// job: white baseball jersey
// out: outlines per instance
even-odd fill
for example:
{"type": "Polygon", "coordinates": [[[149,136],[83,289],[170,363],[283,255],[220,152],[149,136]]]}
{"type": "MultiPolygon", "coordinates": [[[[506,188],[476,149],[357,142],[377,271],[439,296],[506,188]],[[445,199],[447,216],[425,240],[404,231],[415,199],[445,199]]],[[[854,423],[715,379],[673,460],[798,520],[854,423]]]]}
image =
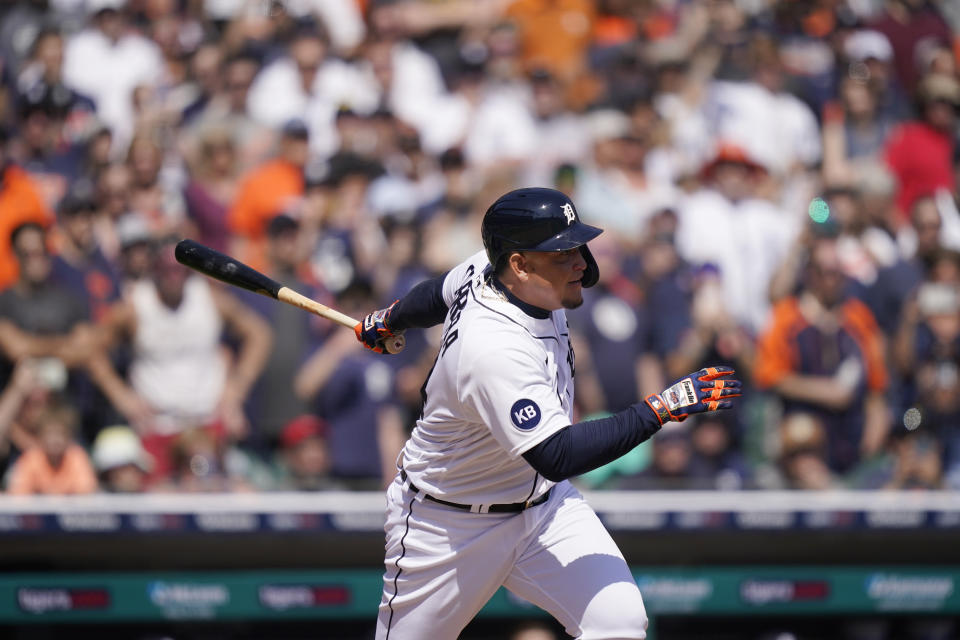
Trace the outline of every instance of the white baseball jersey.
{"type": "Polygon", "coordinates": [[[520,455],[573,422],[573,357],[564,310],[544,312],[545,318],[535,317],[509,301],[489,280],[489,263],[484,252],[479,252],[449,272],[443,283],[443,297],[449,308],[438,358],[426,382],[423,412],[399,459],[411,482],[423,492],[448,501],[474,505],[522,502],[540,497],[555,483],[541,477],[520,455]]]}

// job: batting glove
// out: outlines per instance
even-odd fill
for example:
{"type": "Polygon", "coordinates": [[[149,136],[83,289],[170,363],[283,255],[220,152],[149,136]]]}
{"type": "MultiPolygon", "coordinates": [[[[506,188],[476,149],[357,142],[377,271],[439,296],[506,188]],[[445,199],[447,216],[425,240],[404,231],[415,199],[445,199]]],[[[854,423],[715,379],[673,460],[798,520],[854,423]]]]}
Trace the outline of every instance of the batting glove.
{"type": "Polygon", "coordinates": [[[731,398],[741,396],[741,381],[728,377],[735,373],[733,368],[722,366],[704,368],[679,380],[660,394],[652,394],[645,399],[646,404],[653,410],[662,425],[669,421],[683,422],[690,414],[726,409],[732,406],[731,398]]]}
{"type": "Polygon", "coordinates": [[[390,329],[388,324],[391,311],[398,301],[395,301],[390,307],[372,312],[353,327],[357,338],[366,348],[378,353],[389,353],[385,347],[385,341],[398,335],[390,329]]]}

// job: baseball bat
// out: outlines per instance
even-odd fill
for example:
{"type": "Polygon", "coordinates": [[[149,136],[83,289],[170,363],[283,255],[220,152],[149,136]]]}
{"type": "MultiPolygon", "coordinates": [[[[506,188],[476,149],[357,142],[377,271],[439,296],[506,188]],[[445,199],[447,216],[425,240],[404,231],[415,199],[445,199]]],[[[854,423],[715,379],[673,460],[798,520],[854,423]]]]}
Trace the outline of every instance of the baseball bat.
{"type": "MultiPolygon", "coordinates": [[[[175,248],[175,258],[180,263],[203,274],[229,284],[298,307],[352,329],[358,324],[358,320],[309,298],[275,281],[264,274],[229,256],[189,239],[179,241],[175,248]]],[[[391,354],[400,352],[406,344],[403,335],[396,335],[386,341],[384,347],[391,354]]]]}

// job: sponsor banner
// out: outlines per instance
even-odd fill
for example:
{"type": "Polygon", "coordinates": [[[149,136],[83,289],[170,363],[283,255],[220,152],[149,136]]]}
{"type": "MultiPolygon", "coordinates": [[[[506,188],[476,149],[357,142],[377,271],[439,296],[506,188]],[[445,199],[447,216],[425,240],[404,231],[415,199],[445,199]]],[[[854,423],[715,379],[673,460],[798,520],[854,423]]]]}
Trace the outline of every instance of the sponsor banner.
{"type": "Polygon", "coordinates": [[[22,587],[17,589],[16,594],[17,604],[21,611],[29,614],[40,615],[60,611],[105,610],[109,608],[111,600],[109,590],[102,588],[57,588],[53,587],[39,588],[22,587]]]}
{"type": "MultiPolygon", "coordinates": [[[[21,574],[0,574],[0,624],[81,621],[112,622],[178,620],[365,619],[375,615],[383,585],[381,570],[371,568],[313,571],[262,571],[157,573],[21,574]]],[[[708,569],[634,568],[634,576],[651,615],[788,615],[792,613],[852,614],[871,613],[960,615],[960,596],[957,588],[960,569],[939,571],[916,568],[845,568],[804,566],[800,567],[753,567],[708,569]]],[[[542,613],[536,607],[500,589],[481,612],[481,616],[526,617],[542,613]]]]}
{"type": "Polygon", "coordinates": [[[284,611],[296,608],[304,609],[326,607],[340,607],[348,605],[351,601],[352,595],[350,588],[345,585],[276,584],[266,584],[259,587],[258,596],[260,604],[266,608],[277,611],[284,611]]]}
{"type": "Polygon", "coordinates": [[[879,611],[940,611],[944,609],[947,602],[955,593],[957,576],[942,574],[936,575],[916,573],[878,572],[867,576],[865,582],[866,595],[879,611]]]}
{"type": "Polygon", "coordinates": [[[681,575],[671,576],[644,574],[637,577],[637,583],[642,593],[647,610],[651,613],[689,613],[701,610],[706,602],[714,596],[715,585],[711,577],[688,575],[681,575]]]}
{"type": "Polygon", "coordinates": [[[214,619],[218,610],[223,608],[230,603],[230,589],[225,583],[202,583],[190,581],[161,581],[149,582],[145,588],[150,603],[161,610],[164,618],[175,619],[214,619]]]}
{"type": "Polygon", "coordinates": [[[742,582],[740,586],[740,597],[747,605],[761,606],[773,603],[784,603],[826,601],[830,594],[830,583],[825,580],[750,579],[742,582]]]}

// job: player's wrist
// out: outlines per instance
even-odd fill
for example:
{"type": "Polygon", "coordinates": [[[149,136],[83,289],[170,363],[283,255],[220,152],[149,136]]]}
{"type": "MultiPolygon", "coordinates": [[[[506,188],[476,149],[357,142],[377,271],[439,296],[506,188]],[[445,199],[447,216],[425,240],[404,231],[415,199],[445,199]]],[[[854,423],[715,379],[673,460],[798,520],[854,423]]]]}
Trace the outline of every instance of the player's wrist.
{"type": "Polygon", "coordinates": [[[669,411],[664,400],[660,394],[650,394],[645,398],[644,403],[637,406],[650,411],[661,426],[667,422],[674,420],[669,411]]]}

